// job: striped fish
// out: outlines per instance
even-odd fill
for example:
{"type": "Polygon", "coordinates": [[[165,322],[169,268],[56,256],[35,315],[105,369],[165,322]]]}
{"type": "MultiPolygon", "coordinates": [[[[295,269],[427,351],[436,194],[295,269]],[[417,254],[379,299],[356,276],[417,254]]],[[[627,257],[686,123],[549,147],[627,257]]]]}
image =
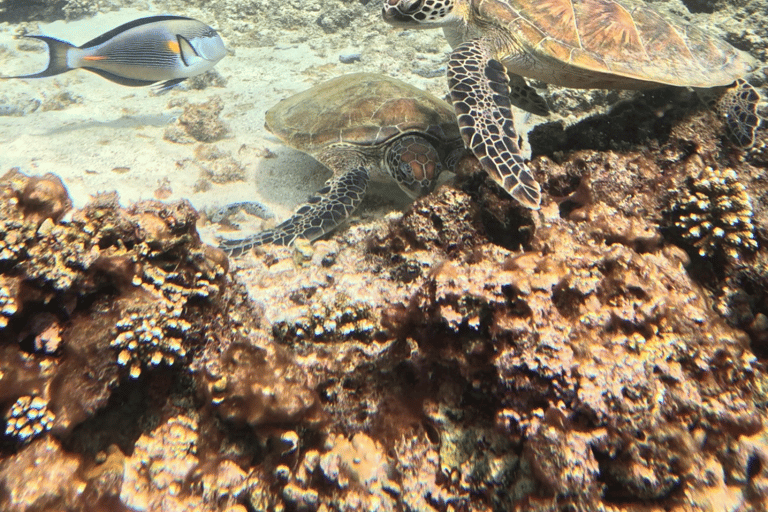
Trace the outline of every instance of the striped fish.
{"type": "Polygon", "coordinates": [[[213,28],[199,21],[185,17],[166,15],[141,18],[119,26],[78,47],[68,42],[42,35],[24,36],[44,41],[49,47],[49,63],[47,69],[39,73],[3,78],[38,78],[54,76],[74,69],[84,69],[96,73],[109,80],[125,86],[143,86],[157,84],[161,90],[169,89],[187,78],[203,73],[211,68],[226,55],[227,51],[221,38],[213,28]]]}

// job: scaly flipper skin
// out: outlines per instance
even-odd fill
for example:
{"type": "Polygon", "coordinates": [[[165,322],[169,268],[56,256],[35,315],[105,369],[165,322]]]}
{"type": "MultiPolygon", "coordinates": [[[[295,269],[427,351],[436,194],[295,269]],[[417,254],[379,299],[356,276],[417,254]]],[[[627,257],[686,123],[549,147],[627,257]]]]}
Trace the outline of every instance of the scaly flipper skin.
{"type": "Polygon", "coordinates": [[[755,132],[760,124],[761,120],[757,112],[760,96],[756,90],[749,83],[742,79],[738,79],[735,84],[724,92],[717,105],[719,113],[724,116],[730,138],[737,145],[747,148],[753,145],[755,138],[755,132]]]}
{"type": "Polygon", "coordinates": [[[461,134],[467,147],[474,153],[487,173],[513,197],[526,207],[534,210],[539,209],[541,201],[540,187],[521,156],[511,110],[509,80],[504,66],[492,57],[481,40],[473,40],[460,45],[452,52],[448,66],[448,79],[451,99],[456,112],[461,134]]]}
{"type": "Polygon", "coordinates": [[[549,107],[545,99],[540,96],[525,80],[522,76],[515,74],[508,74],[509,79],[510,93],[509,97],[512,105],[533,114],[545,117],[550,115],[549,107]]]}
{"type": "Polygon", "coordinates": [[[207,213],[208,220],[213,223],[219,223],[230,218],[234,214],[239,211],[243,211],[249,214],[266,220],[274,218],[274,214],[263,204],[257,201],[243,201],[228,204],[222,207],[211,210],[207,213]]]}
{"type": "Polygon", "coordinates": [[[266,244],[289,245],[300,237],[312,241],[331,231],[348,218],[360,204],[365,194],[369,178],[369,170],[364,166],[360,165],[343,174],[333,177],[288,219],[274,228],[266,230],[248,238],[237,240],[220,240],[220,248],[233,257],[237,257],[257,246],[266,244]]]}

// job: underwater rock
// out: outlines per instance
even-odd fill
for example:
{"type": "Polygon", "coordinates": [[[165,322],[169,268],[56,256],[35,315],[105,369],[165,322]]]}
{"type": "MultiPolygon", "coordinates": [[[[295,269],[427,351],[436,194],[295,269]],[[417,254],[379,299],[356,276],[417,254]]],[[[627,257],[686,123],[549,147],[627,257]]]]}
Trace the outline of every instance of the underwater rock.
{"type": "Polygon", "coordinates": [[[330,34],[349,26],[354,20],[360,18],[363,11],[361,7],[356,5],[348,6],[350,4],[337,4],[326,10],[317,18],[316,23],[322,28],[324,32],[330,34]]]}
{"type": "Polygon", "coordinates": [[[238,425],[291,424],[302,422],[313,424],[320,420],[317,396],[308,385],[308,376],[294,365],[294,359],[282,349],[271,344],[266,340],[261,341],[252,340],[250,344],[234,343],[226,347],[214,346],[214,350],[204,352],[195,367],[200,389],[221,417],[238,425]]]}
{"type": "Polygon", "coordinates": [[[198,104],[185,104],[183,112],[175,123],[167,127],[164,134],[164,139],[178,143],[186,144],[196,141],[210,143],[222,139],[228,132],[227,124],[219,118],[224,105],[220,96],[214,96],[206,102],[198,104]]]}
{"type": "Polygon", "coordinates": [[[355,62],[359,62],[361,59],[361,53],[346,53],[344,54],[339,54],[339,61],[345,64],[350,64],[355,62]]]}
{"type": "Polygon", "coordinates": [[[201,167],[200,177],[200,181],[206,181],[218,184],[223,184],[235,181],[244,181],[246,177],[246,172],[241,162],[234,158],[230,152],[224,151],[213,145],[199,144],[194,150],[196,164],[201,167]]]}
{"type": "Polygon", "coordinates": [[[125,460],[120,496],[120,501],[132,510],[187,510],[201,506],[200,498],[179,496],[188,476],[199,463],[197,456],[198,426],[194,419],[184,416],[178,416],[170,419],[149,434],[142,435],[136,442],[132,455],[125,460]]]}
{"type": "Polygon", "coordinates": [[[84,483],[78,473],[82,463],[77,455],[67,453],[55,439],[47,438],[26,447],[17,454],[0,461],[0,487],[4,489],[3,510],[10,512],[23,512],[32,510],[71,509],[79,504],[84,483]]]}
{"type": "Polygon", "coordinates": [[[212,86],[215,87],[225,87],[228,81],[215,69],[210,69],[204,73],[196,75],[187,79],[185,83],[190,89],[197,90],[202,90],[212,86]]]}

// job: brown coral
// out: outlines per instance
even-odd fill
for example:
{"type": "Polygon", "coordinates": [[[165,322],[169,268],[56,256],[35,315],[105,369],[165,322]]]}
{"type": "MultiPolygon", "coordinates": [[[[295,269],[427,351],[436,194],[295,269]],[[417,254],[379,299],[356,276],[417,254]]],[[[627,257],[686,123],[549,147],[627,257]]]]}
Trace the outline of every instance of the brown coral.
{"type": "Polygon", "coordinates": [[[253,341],[249,344],[233,343],[222,352],[216,346],[216,352],[203,354],[200,362],[201,366],[197,372],[201,390],[214,405],[218,414],[225,419],[236,423],[257,426],[267,424],[287,424],[305,421],[312,423],[318,420],[317,396],[308,388],[306,375],[291,365],[291,357],[280,348],[253,341]]]}
{"type": "Polygon", "coordinates": [[[39,223],[46,219],[58,222],[65,212],[71,208],[72,204],[65,186],[59,177],[49,173],[42,177],[34,177],[29,179],[20,195],[20,202],[25,220],[35,223],[39,223]]]}

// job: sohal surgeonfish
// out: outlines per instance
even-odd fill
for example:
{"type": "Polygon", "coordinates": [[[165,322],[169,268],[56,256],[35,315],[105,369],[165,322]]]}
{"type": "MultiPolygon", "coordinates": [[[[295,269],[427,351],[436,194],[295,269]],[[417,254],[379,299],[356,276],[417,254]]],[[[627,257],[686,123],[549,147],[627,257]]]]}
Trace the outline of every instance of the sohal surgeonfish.
{"type": "Polygon", "coordinates": [[[166,15],[141,18],[121,25],[78,47],[64,41],[44,35],[24,36],[44,41],[49,47],[49,63],[47,69],[39,73],[5,78],[37,78],[54,76],[78,68],[89,70],[109,80],[125,86],[144,86],[158,83],[160,90],[169,89],[187,78],[203,73],[211,68],[226,55],[227,51],[221,38],[213,28],[199,21],[185,17],[166,15]]]}

